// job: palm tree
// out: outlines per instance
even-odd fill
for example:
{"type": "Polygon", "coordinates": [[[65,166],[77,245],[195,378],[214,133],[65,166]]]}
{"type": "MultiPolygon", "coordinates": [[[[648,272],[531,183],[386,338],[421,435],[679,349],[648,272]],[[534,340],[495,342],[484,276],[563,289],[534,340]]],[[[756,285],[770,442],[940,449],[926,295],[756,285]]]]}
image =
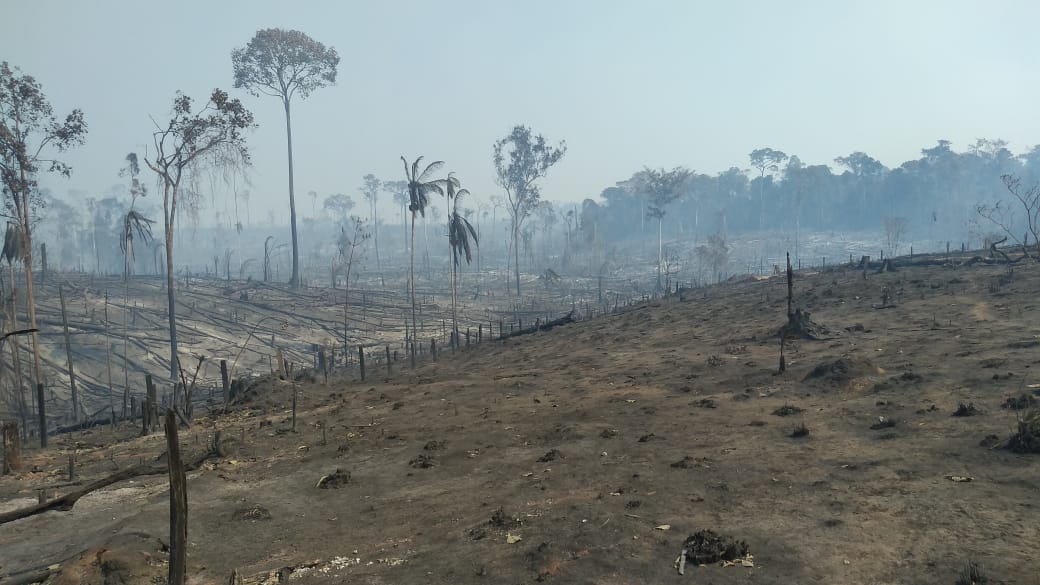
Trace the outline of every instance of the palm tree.
{"type": "Polygon", "coordinates": [[[453,340],[454,344],[459,344],[459,333],[457,317],[457,292],[458,268],[460,264],[460,256],[464,256],[468,265],[472,262],[471,239],[474,245],[480,246],[477,234],[470,222],[459,211],[459,203],[464,195],[470,195],[467,189],[461,189],[454,193],[451,182],[453,178],[456,187],[459,182],[449,174],[449,196],[454,198],[448,223],[448,237],[452,255],[452,305],[453,327],[453,340]]]}
{"type": "Polygon", "coordinates": [[[416,312],[415,276],[415,225],[416,213],[421,214],[425,219],[425,209],[429,203],[429,197],[430,193],[444,194],[443,179],[430,180],[430,176],[443,166],[444,161],[436,161],[431,163],[419,174],[419,166],[423,156],[416,159],[409,168],[408,160],[401,156],[404,165],[408,187],[409,203],[408,209],[411,213],[410,257],[410,285],[412,309],[412,332],[411,365],[415,368],[417,338],[418,334],[416,312]]]}

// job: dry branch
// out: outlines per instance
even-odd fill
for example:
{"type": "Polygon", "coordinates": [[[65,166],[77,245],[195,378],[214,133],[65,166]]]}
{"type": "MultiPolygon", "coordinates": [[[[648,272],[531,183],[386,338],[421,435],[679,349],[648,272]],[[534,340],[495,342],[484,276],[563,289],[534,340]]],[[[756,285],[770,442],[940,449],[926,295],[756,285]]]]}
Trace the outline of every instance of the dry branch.
{"type": "MultiPolygon", "coordinates": [[[[49,511],[68,511],[72,509],[76,502],[84,496],[92,492],[131,478],[143,476],[165,474],[169,472],[169,465],[146,465],[142,464],[126,468],[106,477],[87,484],[82,488],[50,501],[33,506],[0,514],[0,525],[49,511]]],[[[216,449],[211,446],[210,450],[202,454],[191,461],[184,464],[184,471],[190,471],[196,469],[203,463],[211,458],[218,457],[219,445],[216,449]]]]}

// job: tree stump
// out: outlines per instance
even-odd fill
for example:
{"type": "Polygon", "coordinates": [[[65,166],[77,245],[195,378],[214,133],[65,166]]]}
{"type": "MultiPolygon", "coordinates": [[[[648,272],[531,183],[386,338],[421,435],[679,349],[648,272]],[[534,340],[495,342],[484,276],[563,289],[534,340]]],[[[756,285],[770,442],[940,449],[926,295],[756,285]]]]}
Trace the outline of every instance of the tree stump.
{"type": "Polygon", "coordinates": [[[18,433],[18,426],[16,422],[4,422],[0,428],[0,437],[2,437],[3,453],[3,459],[2,474],[5,475],[21,470],[21,448],[20,437],[18,433]]]}

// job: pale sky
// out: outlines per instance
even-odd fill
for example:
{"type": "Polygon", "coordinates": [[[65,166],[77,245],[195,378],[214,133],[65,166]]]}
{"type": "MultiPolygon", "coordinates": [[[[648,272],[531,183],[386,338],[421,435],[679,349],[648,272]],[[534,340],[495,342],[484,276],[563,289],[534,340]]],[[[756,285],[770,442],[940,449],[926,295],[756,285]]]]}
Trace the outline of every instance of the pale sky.
{"type": "Polygon", "coordinates": [[[268,207],[283,213],[287,199],[284,119],[278,101],[232,90],[231,49],[245,45],[259,28],[295,28],[338,50],[341,57],[338,83],[294,104],[296,186],[301,206],[309,211],[307,192],[356,194],[363,174],[371,172],[384,179],[403,179],[399,156],[442,159],[479,198],[500,192],[493,182],[492,143],[522,122],[553,141],[566,139],[570,151],[542,184],[545,198],[580,202],[643,167],[682,165],[711,174],[734,165],[746,168],[748,152],[764,145],[798,155],[804,162],[832,164],[832,158],[860,149],[894,167],[944,137],[961,149],[979,137],[1007,139],[1016,153],[1040,142],[1040,51],[1034,39],[1040,4],[1034,1],[741,1],[461,0],[376,2],[194,1],[171,2],[4,0],[0,58],[37,77],[59,114],[81,107],[90,126],[86,145],[66,155],[75,168],[71,180],[44,178],[43,183],[62,197],[70,188],[103,195],[116,182],[124,155],[150,140],[150,115],[162,120],[177,89],[201,99],[218,86],[243,99],[261,126],[248,138],[253,155],[253,220],[265,217],[268,207]]]}

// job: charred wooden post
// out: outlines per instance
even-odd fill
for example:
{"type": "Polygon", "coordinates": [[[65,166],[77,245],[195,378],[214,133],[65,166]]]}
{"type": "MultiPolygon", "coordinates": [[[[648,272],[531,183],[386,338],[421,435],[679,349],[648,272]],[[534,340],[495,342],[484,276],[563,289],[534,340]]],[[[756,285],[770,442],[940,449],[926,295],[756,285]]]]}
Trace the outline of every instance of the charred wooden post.
{"type": "Polygon", "coordinates": [[[327,366],[326,355],[324,349],[320,349],[318,352],[317,357],[318,364],[317,365],[318,369],[322,374],[324,378],[324,381],[327,385],[328,379],[328,370],[327,366]]]}
{"type": "Polygon", "coordinates": [[[40,443],[41,448],[45,448],[47,445],[47,427],[45,403],[45,394],[44,385],[42,382],[37,384],[37,404],[39,421],[40,443]]]}
{"type": "Polygon", "coordinates": [[[144,416],[146,429],[154,429],[158,423],[156,414],[158,411],[158,403],[157,390],[154,384],[151,374],[146,374],[145,378],[146,386],[146,399],[144,416]]]}
{"type": "Polygon", "coordinates": [[[0,428],[0,440],[2,440],[3,452],[3,464],[0,474],[5,475],[19,471],[21,467],[21,445],[17,422],[5,422],[0,428]]]}
{"type": "Polygon", "coordinates": [[[365,359],[363,347],[364,346],[358,345],[358,352],[360,373],[361,381],[365,381],[365,359]]]}
{"type": "Polygon", "coordinates": [[[166,432],[170,486],[170,551],[168,585],[184,585],[186,577],[187,535],[187,499],[186,478],[179,447],[176,416],[172,410],[168,410],[166,416],[166,432]]]}
{"type": "Polygon", "coordinates": [[[435,339],[431,339],[430,350],[433,361],[436,363],[437,359],[436,340],[435,339]]]}
{"type": "Polygon", "coordinates": [[[226,410],[230,399],[230,382],[227,361],[223,359],[220,362],[220,366],[222,386],[224,410],[226,410]]]}
{"type": "Polygon", "coordinates": [[[73,416],[73,422],[79,422],[79,397],[75,377],[67,316],[65,298],[63,292],[63,286],[59,284],[59,295],[65,345],[67,360],[67,365],[70,382],[73,416]]]}
{"type": "Polygon", "coordinates": [[[386,359],[387,375],[390,376],[392,375],[392,369],[391,354],[389,345],[386,345],[385,348],[386,355],[386,359]]]}
{"type": "Polygon", "coordinates": [[[75,482],[75,456],[71,454],[68,458],[67,468],[68,478],[69,482],[75,482]]]}

